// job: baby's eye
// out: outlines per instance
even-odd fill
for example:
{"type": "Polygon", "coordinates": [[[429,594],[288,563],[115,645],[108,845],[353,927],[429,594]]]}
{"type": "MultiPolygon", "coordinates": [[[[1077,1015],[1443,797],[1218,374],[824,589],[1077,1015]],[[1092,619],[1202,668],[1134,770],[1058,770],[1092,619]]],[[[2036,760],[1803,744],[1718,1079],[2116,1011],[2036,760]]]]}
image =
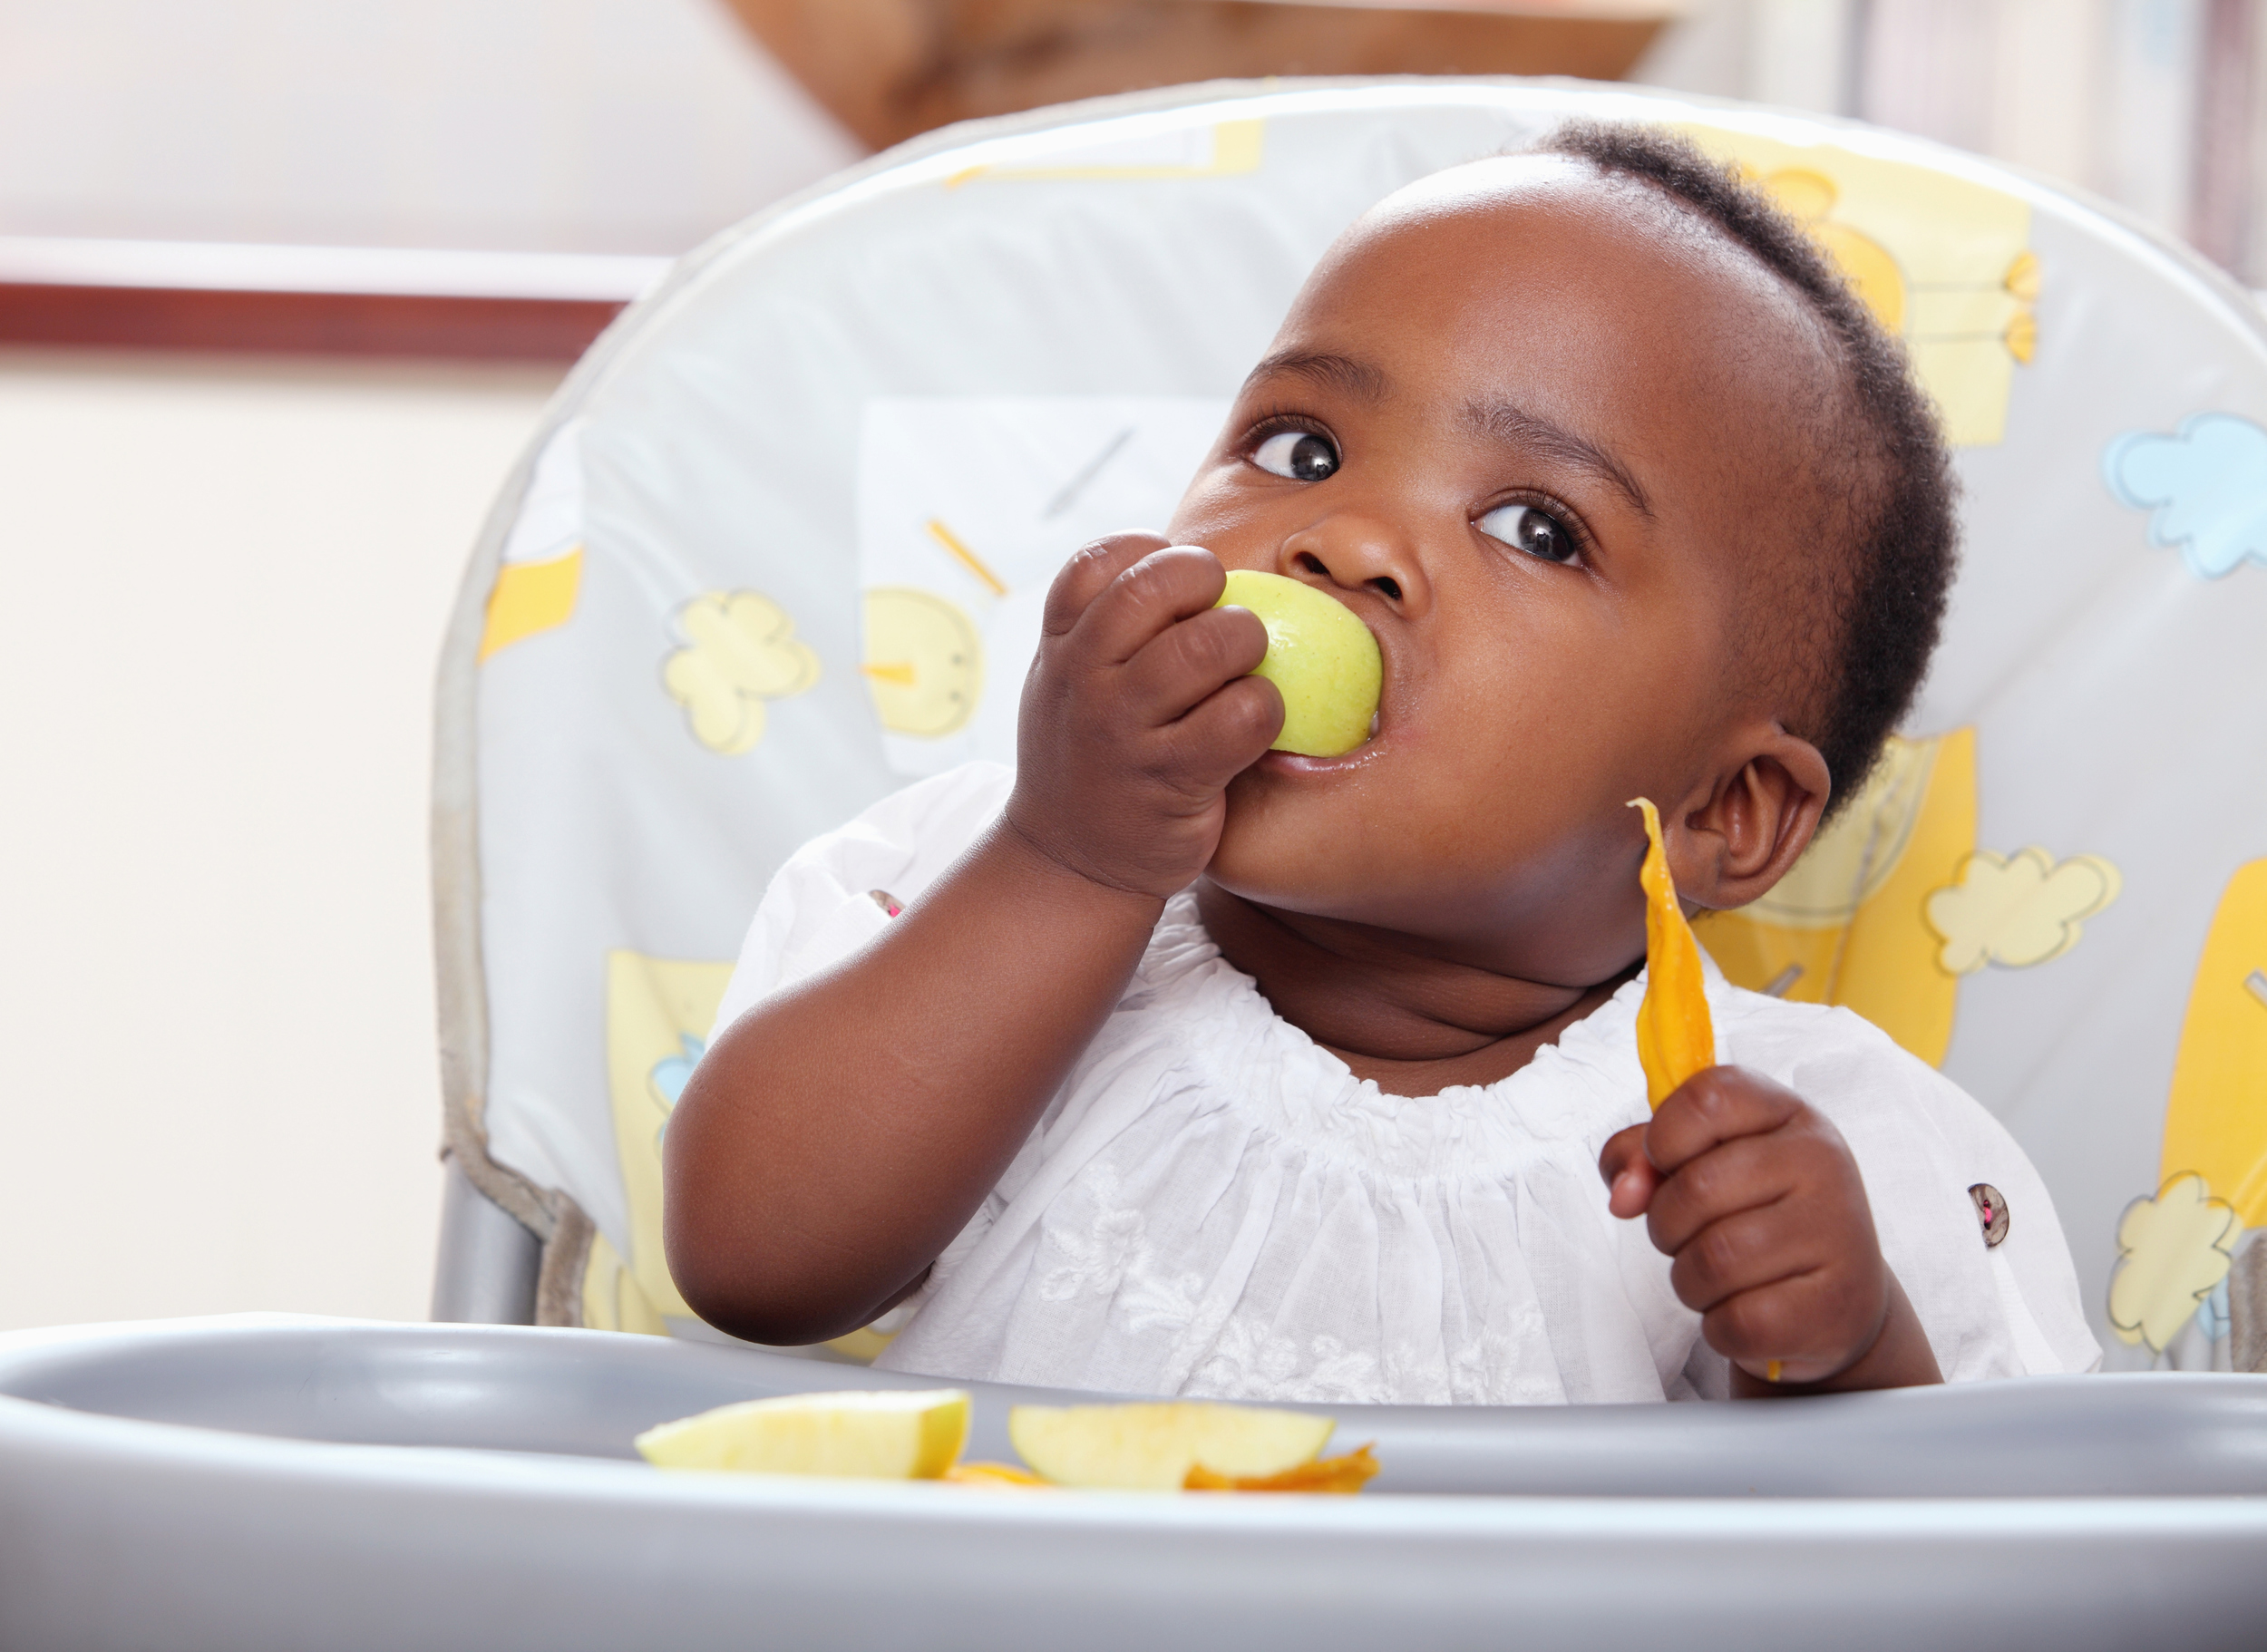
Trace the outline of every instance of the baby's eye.
{"type": "Polygon", "coordinates": [[[1575,560],[1579,549],[1572,532],[1561,520],[1534,506],[1514,503],[1500,506],[1483,516],[1476,524],[1481,531],[1549,563],[1562,564],[1575,560]]]}
{"type": "Polygon", "coordinates": [[[1284,478],[1304,481],[1318,481],[1331,476],[1339,466],[1339,456],[1328,439],[1311,432],[1286,431],[1269,436],[1252,454],[1252,462],[1262,470],[1284,478]]]}

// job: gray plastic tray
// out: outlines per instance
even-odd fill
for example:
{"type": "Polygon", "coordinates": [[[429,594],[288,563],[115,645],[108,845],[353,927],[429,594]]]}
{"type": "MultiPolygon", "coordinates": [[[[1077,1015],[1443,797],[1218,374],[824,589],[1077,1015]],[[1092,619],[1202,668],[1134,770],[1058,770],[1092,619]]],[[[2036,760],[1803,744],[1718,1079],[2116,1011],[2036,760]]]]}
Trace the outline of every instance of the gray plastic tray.
{"type": "MultiPolygon", "coordinates": [[[[1386,1471],[1359,1499],[993,1493],[949,1487],[658,1473],[633,1458],[637,1429],[730,1400],[819,1387],[929,1385],[913,1379],[747,1350],[532,1327],[414,1326],[263,1317],[92,1326],[0,1336],[0,1646],[231,1647],[751,1646],[978,1647],[1727,1647],[2267,1645],[2267,1376],[2091,1376],[1763,1404],[1493,1409],[1335,1406],[1340,1444],[1374,1440],[1386,1471]]],[[[971,1455],[1004,1457],[1008,1404],[1058,1395],[978,1384],[971,1455]]]]}

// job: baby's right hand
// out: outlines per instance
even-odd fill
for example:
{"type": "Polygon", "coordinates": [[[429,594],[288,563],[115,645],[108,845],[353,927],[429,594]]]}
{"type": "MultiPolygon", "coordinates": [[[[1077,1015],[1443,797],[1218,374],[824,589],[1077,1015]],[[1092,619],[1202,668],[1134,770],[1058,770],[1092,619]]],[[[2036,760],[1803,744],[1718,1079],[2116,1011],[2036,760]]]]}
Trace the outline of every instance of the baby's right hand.
{"type": "Polygon", "coordinates": [[[1221,830],[1228,781],[1263,754],[1282,726],[1283,705],[1274,684],[1250,675],[1267,653],[1268,638],[1260,620],[1242,608],[1214,608],[1224,587],[1225,570],[1209,551],[1128,532],[1095,541],[1073,556],[1050,588],[1040,645],[1020,702],[1017,779],[1006,812],[1008,823],[1038,850],[1073,872],[1110,888],[1163,899],[1191,883],[1211,861],[1221,830]]]}

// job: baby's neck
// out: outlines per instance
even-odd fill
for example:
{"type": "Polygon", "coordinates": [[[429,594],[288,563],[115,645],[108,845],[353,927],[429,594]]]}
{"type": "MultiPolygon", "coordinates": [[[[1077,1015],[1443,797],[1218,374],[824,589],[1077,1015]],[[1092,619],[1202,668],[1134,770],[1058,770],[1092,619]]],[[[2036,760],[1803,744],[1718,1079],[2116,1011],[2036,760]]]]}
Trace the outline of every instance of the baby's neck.
{"type": "Polygon", "coordinates": [[[1493,1084],[1524,1066],[1568,1026],[1587,1015],[1636,974],[1639,964],[1590,988],[1533,982],[1442,957],[1416,937],[1257,906],[1206,880],[1198,884],[1198,905],[1208,930],[1228,962],[1253,977],[1278,1014],[1344,1060],[1357,1077],[1374,1081],[1387,1093],[1418,1097],[1455,1085],[1493,1084]]]}

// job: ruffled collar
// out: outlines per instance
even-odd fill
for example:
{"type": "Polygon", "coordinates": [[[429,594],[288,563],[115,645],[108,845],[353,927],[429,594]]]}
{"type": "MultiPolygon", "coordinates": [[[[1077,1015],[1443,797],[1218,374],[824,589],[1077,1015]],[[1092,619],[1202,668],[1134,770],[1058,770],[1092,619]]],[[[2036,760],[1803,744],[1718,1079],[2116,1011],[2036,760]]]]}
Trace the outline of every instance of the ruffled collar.
{"type": "MultiPolygon", "coordinates": [[[[1635,1051],[1634,1020],[1646,981],[1642,973],[1587,1016],[1568,1027],[1525,1066],[1493,1084],[1454,1084],[1424,1098],[1390,1095],[1275,1012],[1251,977],[1227,963],[1204,928],[1192,891],[1169,902],[1125,1006],[1174,1045],[1177,1065],[1195,1088],[1277,1135],[1318,1152],[1357,1159],[1367,1169],[1396,1177],[1485,1174],[1531,1161],[1539,1142],[1591,1142],[1644,1116],[1644,1084],[1635,1051]]],[[[1703,955],[1711,1006],[1722,1021],[1740,1015],[1743,997],[1703,955]]]]}

